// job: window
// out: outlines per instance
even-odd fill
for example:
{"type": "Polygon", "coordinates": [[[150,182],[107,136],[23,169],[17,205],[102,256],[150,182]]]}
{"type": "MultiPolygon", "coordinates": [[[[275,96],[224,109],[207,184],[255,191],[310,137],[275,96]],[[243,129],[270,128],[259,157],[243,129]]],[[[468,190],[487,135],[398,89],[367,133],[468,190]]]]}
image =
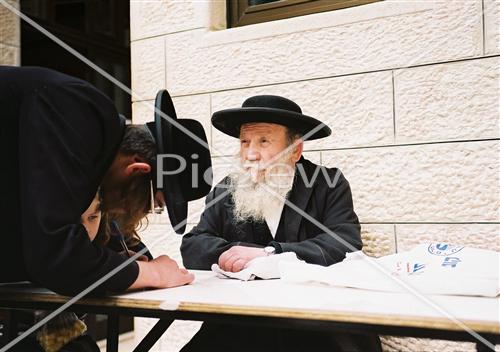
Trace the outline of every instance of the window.
{"type": "Polygon", "coordinates": [[[329,11],[371,3],[381,0],[226,0],[227,4],[228,23],[228,27],[235,27],[264,22],[288,18],[315,13],[329,11]]]}
{"type": "MultiPolygon", "coordinates": [[[[115,0],[20,0],[21,11],[25,13],[42,26],[116,78],[128,86],[130,82],[130,59],[129,16],[130,12],[129,1],[115,0]]],[[[85,64],[24,21],[21,21],[21,66],[39,66],[51,68],[66,74],[83,79],[91,83],[113,100],[118,111],[127,117],[131,116],[131,96],[118,88],[93,69],[85,64]]]]}

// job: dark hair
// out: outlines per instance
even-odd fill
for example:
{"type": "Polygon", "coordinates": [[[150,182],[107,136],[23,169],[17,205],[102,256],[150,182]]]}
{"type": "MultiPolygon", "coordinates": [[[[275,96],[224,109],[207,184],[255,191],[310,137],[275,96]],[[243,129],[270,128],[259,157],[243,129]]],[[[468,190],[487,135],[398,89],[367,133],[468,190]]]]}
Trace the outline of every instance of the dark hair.
{"type": "MultiPolygon", "coordinates": [[[[106,214],[104,221],[106,227],[109,223],[112,219],[118,221],[127,243],[132,246],[136,245],[140,240],[137,230],[143,225],[143,221],[151,208],[151,174],[142,174],[134,176],[122,189],[120,200],[111,204],[105,201],[103,205],[103,209],[106,214]]],[[[124,155],[136,155],[150,165],[153,171],[156,163],[156,144],[151,134],[144,125],[127,125],[125,129],[124,135],[118,152],[124,155]]]]}
{"type": "Polygon", "coordinates": [[[286,127],[286,141],[289,146],[293,144],[296,140],[302,137],[302,133],[301,133],[294,129],[290,127],[286,127]]]}
{"type": "Polygon", "coordinates": [[[146,126],[142,125],[126,125],[124,134],[119,151],[125,155],[132,155],[136,154],[152,166],[154,166],[156,159],[156,143],[146,126]]]}

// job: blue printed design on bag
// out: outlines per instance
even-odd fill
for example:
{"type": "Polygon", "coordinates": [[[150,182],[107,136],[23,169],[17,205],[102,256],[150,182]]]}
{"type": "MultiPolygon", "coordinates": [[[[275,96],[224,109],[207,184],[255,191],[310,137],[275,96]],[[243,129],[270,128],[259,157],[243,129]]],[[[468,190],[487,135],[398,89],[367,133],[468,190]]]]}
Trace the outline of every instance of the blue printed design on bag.
{"type": "Polygon", "coordinates": [[[413,269],[412,274],[417,273],[419,271],[424,269],[426,265],[424,263],[420,264],[419,263],[415,263],[413,266],[413,269]]]}
{"type": "Polygon", "coordinates": [[[444,243],[433,243],[429,245],[428,250],[430,254],[441,256],[446,256],[457,253],[458,252],[464,248],[464,246],[460,246],[444,243]]]}
{"type": "Polygon", "coordinates": [[[454,268],[458,265],[457,264],[461,262],[460,258],[456,257],[446,257],[443,262],[442,265],[444,267],[450,267],[454,268]]]}
{"type": "Polygon", "coordinates": [[[425,263],[421,263],[401,262],[396,262],[396,268],[395,272],[391,273],[394,275],[397,275],[405,273],[409,275],[417,273],[420,274],[425,269],[426,265],[425,263]]]}

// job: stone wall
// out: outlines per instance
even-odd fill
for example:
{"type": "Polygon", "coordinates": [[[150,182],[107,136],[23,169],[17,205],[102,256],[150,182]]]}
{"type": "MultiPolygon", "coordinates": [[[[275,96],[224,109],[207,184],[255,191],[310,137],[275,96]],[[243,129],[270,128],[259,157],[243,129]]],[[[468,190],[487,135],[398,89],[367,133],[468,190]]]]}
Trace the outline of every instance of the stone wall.
{"type": "MultiPolygon", "coordinates": [[[[0,3],[0,65],[20,65],[20,18],[0,3]]],[[[7,3],[18,8],[19,6],[19,0],[7,0],[7,3]]]]}
{"type": "MultiPolygon", "coordinates": [[[[375,256],[406,250],[419,243],[433,240],[446,241],[500,250],[499,193],[499,152],[500,2],[491,0],[445,1],[387,1],[346,9],[225,30],[225,1],[207,1],[131,1],[133,120],[138,123],[151,120],[153,99],[158,89],[167,88],[173,97],[179,117],[198,119],[204,125],[214,156],[215,182],[223,177],[237,148],[236,141],[216,131],[210,124],[211,113],[219,109],[240,106],[244,98],[260,93],[284,95],[296,101],[306,114],[320,118],[332,128],[333,136],[317,142],[306,142],[306,157],[323,165],[340,167],[352,185],[355,207],[363,226],[363,237],[368,253],[375,256]]],[[[156,255],[165,253],[180,260],[178,247],[182,238],[172,232],[165,215],[152,217],[143,237],[156,255]]],[[[474,345],[430,340],[384,338],[385,350],[442,351],[473,350],[474,345]]],[[[198,324],[181,322],[177,327],[168,331],[155,348],[162,351],[177,351],[197,328],[198,324]]],[[[190,204],[189,227],[195,225],[204,206],[202,200],[190,204]]],[[[137,336],[140,340],[151,320],[137,319],[137,336]]]]}

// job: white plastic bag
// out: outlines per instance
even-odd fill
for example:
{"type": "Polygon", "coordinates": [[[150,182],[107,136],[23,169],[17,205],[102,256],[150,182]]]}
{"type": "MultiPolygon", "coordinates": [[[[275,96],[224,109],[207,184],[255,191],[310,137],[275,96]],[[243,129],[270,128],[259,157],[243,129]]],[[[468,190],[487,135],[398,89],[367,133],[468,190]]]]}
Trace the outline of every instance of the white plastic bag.
{"type": "Polygon", "coordinates": [[[500,294],[499,271],[500,257],[499,252],[441,243],[420,244],[412,250],[378,258],[371,258],[361,252],[349,253],[344,261],[328,267],[322,267],[317,265],[294,263],[280,263],[280,274],[282,279],[288,282],[319,282],[331,285],[392,292],[407,292],[406,284],[423,293],[495,297],[500,294]]]}

